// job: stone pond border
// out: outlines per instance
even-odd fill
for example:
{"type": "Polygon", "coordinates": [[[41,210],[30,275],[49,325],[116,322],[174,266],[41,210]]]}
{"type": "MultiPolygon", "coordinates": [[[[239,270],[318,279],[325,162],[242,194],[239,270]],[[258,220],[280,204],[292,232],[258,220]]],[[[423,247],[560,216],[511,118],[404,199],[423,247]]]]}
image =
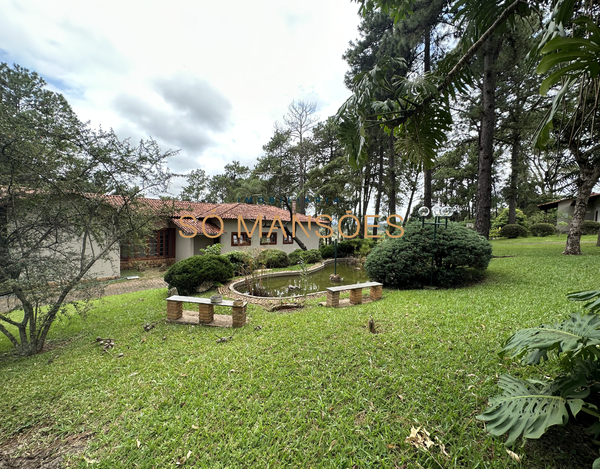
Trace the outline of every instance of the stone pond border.
{"type": "MultiPolygon", "coordinates": [[[[298,295],[283,297],[259,297],[238,292],[235,287],[244,284],[246,278],[240,278],[218,288],[220,293],[236,299],[242,299],[254,304],[259,304],[268,306],[285,302],[295,301],[304,298],[304,295],[298,295]]],[[[300,276],[302,271],[282,271],[278,272],[270,272],[262,273],[257,276],[259,278],[289,276],[300,276]]],[[[325,259],[319,264],[307,270],[309,274],[322,270],[326,266],[334,263],[334,259],[325,259]]],[[[322,291],[306,294],[306,298],[314,298],[326,295],[326,290],[322,291]]],[[[348,264],[353,262],[353,258],[339,258],[338,263],[348,264]]]]}

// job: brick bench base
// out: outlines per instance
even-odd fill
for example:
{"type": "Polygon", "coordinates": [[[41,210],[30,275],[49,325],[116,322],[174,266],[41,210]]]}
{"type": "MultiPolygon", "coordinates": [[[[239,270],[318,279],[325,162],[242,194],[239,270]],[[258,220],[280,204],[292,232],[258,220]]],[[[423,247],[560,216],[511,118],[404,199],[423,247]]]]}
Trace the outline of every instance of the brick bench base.
{"type": "Polygon", "coordinates": [[[181,318],[183,314],[183,302],[198,303],[198,320],[199,324],[211,324],[214,320],[214,306],[232,307],[232,328],[243,327],[247,322],[246,309],[247,303],[245,302],[240,306],[234,306],[234,302],[227,300],[217,303],[212,303],[209,299],[203,298],[187,297],[177,295],[167,298],[167,320],[177,320],[181,318]]]}

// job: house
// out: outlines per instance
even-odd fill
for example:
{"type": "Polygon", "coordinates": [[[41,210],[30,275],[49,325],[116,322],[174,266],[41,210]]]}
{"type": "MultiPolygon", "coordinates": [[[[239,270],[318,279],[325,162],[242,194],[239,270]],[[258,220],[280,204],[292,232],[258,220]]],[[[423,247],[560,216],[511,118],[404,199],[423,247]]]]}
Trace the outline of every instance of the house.
{"type": "MultiPolygon", "coordinates": [[[[168,265],[189,257],[200,254],[200,250],[217,243],[222,244],[221,254],[236,250],[248,250],[276,248],[289,253],[300,247],[291,237],[282,232],[282,225],[292,230],[289,211],[272,206],[237,203],[214,204],[179,201],[167,201],[145,198],[138,201],[158,211],[165,208],[165,204],[173,204],[175,213],[165,217],[164,223],[148,241],[145,249],[137,250],[127,245],[121,245],[120,270],[132,269],[136,262],[144,261],[149,267],[159,266],[165,263],[168,265]],[[260,226],[254,224],[260,216],[263,220],[260,226]],[[274,225],[271,235],[267,236],[272,225],[274,225]],[[238,234],[238,222],[241,226],[238,234]]],[[[314,220],[305,215],[296,214],[296,236],[310,249],[318,249],[320,238],[316,234],[319,227],[314,220]]]]}
{"type": "MultiPolygon", "coordinates": [[[[570,222],[573,216],[576,197],[570,197],[538,205],[538,208],[543,211],[547,211],[556,208],[558,212],[557,225],[557,229],[562,232],[568,232],[570,228],[570,222]],[[560,225],[561,221],[567,223],[567,225],[560,225]]],[[[592,193],[589,199],[585,220],[600,221],[600,193],[592,193]]]]}

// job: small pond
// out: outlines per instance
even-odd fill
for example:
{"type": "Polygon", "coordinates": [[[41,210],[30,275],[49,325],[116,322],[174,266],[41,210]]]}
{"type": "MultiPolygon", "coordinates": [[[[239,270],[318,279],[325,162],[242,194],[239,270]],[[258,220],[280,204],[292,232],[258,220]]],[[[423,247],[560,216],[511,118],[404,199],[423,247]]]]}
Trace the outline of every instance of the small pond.
{"type": "MultiPolygon", "coordinates": [[[[332,286],[347,285],[369,281],[368,275],[362,268],[358,270],[356,266],[338,263],[337,268],[337,274],[342,277],[342,282],[332,282],[329,278],[334,272],[334,264],[327,265],[321,270],[308,274],[306,293],[308,294],[323,291],[332,286]]],[[[261,279],[263,288],[267,291],[265,296],[274,297],[280,297],[304,295],[305,291],[302,287],[302,275],[285,275],[287,276],[265,277],[261,279]],[[297,289],[289,288],[290,286],[295,287],[300,287],[297,289]]],[[[249,293],[246,285],[242,284],[234,288],[241,293],[249,293]]]]}

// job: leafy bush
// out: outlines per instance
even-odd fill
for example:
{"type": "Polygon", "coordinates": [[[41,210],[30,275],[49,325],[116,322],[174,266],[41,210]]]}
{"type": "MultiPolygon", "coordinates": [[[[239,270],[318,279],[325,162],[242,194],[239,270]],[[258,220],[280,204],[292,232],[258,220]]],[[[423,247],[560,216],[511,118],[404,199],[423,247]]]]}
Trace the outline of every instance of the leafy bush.
{"type": "Polygon", "coordinates": [[[373,280],[381,282],[390,287],[405,288],[417,288],[430,284],[430,277],[433,273],[433,284],[442,287],[448,287],[465,285],[481,277],[492,257],[492,247],[488,241],[473,231],[451,221],[448,226],[438,228],[435,243],[433,239],[433,227],[429,225],[422,227],[420,223],[409,223],[405,228],[405,233],[401,238],[389,239],[377,244],[366,260],[365,269],[373,280]],[[432,255],[436,263],[432,267],[432,255]]]}
{"type": "Polygon", "coordinates": [[[284,251],[277,249],[265,249],[257,256],[256,261],[258,265],[263,265],[268,268],[278,268],[290,266],[290,262],[288,256],[284,251]]]}
{"type": "Polygon", "coordinates": [[[200,252],[204,254],[215,255],[220,255],[223,245],[219,243],[211,245],[210,245],[203,249],[200,249],[200,252]]]}
{"type": "Polygon", "coordinates": [[[526,228],[520,225],[514,224],[509,224],[511,225],[506,225],[501,228],[500,232],[500,236],[505,237],[510,239],[514,238],[523,237],[527,237],[528,232],[526,228]]]}
{"type": "Polygon", "coordinates": [[[491,231],[490,229],[489,236],[491,238],[496,238],[501,237],[499,229],[492,229],[491,231]]]}
{"type": "Polygon", "coordinates": [[[225,254],[225,257],[230,261],[234,268],[235,273],[238,275],[243,275],[243,269],[249,269],[252,259],[251,254],[245,251],[235,250],[237,251],[231,251],[225,254]]]}
{"type": "Polygon", "coordinates": [[[530,231],[533,236],[542,237],[548,236],[556,234],[556,227],[548,223],[538,223],[530,226],[530,231]]]}
{"type": "Polygon", "coordinates": [[[360,249],[360,239],[348,239],[350,240],[345,240],[338,243],[337,249],[338,253],[337,252],[338,257],[346,257],[354,255],[357,250],[360,249]]]}
{"type": "Polygon", "coordinates": [[[297,249],[288,255],[289,259],[290,265],[295,265],[299,263],[302,258],[306,264],[313,264],[321,261],[322,257],[320,251],[316,249],[309,250],[305,251],[301,249],[297,249]]]}
{"type": "MultiPolygon", "coordinates": [[[[497,436],[509,432],[507,445],[511,445],[518,438],[540,438],[552,425],[564,425],[572,415],[573,419],[581,411],[600,419],[597,406],[600,390],[597,379],[600,375],[600,363],[597,345],[600,340],[600,291],[571,292],[568,296],[571,301],[589,301],[585,306],[589,314],[573,313],[566,321],[550,326],[545,325],[520,330],[508,339],[500,353],[501,357],[518,358],[526,365],[537,365],[551,356],[557,358],[561,371],[556,378],[544,380],[521,380],[505,374],[500,377],[499,386],[503,391],[501,395],[490,398],[489,407],[478,419],[486,422],[486,430],[497,436]]],[[[596,439],[600,433],[600,422],[595,421],[588,430],[596,439]]],[[[600,457],[593,464],[593,468],[600,467],[600,457]]]]}
{"type": "Polygon", "coordinates": [[[331,245],[323,245],[319,247],[319,252],[320,252],[323,259],[334,258],[335,254],[335,247],[332,243],[331,245]]]}
{"type": "Polygon", "coordinates": [[[585,220],[583,223],[582,230],[582,234],[587,235],[593,235],[597,234],[600,229],[600,222],[597,222],[589,220],[585,220]]]}
{"type": "Polygon", "coordinates": [[[195,256],[182,260],[171,266],[165,274],[164,279],[168,284],[169,288],[176,287],[178,291],[181,295],[190,295],[195,293],[197,287],[206,281],[225,283],[232,278],[234,273],[233,266],[225,256],[205,254],[207,255],[195,256]]]}
{"type": "MultiPolygon", "coordinates": [[[[492,229],[499,229],[503,227],[508,224],[508,219],[509,209],[507,208],[500,213],[492,223],[492,229]]],[[[527,223],[526,222],[527,218],[523,211],[516,209],[516,224],[521,226],[526,227],[527,223]]]]}

